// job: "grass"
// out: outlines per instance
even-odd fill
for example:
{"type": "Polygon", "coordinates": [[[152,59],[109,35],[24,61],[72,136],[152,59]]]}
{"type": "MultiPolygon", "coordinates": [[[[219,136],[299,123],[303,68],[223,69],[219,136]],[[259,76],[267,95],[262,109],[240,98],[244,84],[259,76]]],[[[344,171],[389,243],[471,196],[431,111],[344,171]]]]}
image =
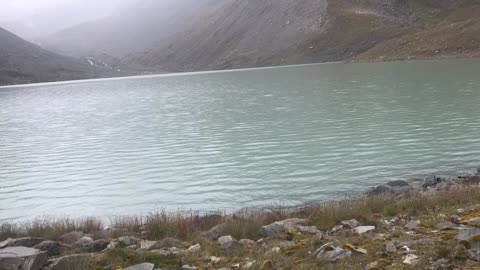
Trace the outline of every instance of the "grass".
{"type": "MultiPolygon", "coordinates": [[[[430,217],[424,221],[429,227],[439,220],[434,214],[441,210],[448,210],[453,214],[457,208],[463,208],[480,203],[480,186],[468,186],[462,188],[431,193],[414,192],[400,197],[385,196],[361,197],[327,202],[296,208],[289,208],[281,206],[276,206],[270,209],[261,211],[255,210],[244,210],[232,215],[221,212],[207,213],[203,214],[194,211],[178,212],[161,211],[145,216],[130,216],[113,218],[110,226],[115,229],[109,237],[113,237],[137,235],[150,240],[159,240],[169,237],[177,238],[186,241],[194,240],[201,231],[205,231],[218,224],[225,224],[225,234],[231,235],[237,239],[247,238],[255,240],[259,239],[258,232],[262,226],[283,219],[295,217],[308,219],[321,230],[329,230],[343,220],[356,218],[360,223],[375,225],[379,216],[391,217],[400,213],[414,216],[423,215],[430,217]]],[[[0,240],[29,236],[55,240],[64,233],[76,231],[92,234],[102,231],[105,225],[97,218],[90,217],[82,219],[76,219],[62,218],[58,219],[46,218],[38,218],[26,223],[5,223],[0,225],[0,240]]]]}

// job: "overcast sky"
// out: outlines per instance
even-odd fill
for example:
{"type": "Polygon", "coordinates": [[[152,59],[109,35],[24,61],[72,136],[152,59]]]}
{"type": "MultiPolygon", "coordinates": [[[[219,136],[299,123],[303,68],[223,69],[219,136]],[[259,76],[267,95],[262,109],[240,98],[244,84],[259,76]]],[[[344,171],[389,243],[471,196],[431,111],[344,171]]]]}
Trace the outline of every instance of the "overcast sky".
{"type": "Polygon", "coordinates": [[[40,35],[48,34],[79,23],[105,17],[110,14],[122,4],[125,0],[0,0],[0,27],[5,27],[11,31],[15,31],[20,35],[33,35],[33,33],[40,35]]]}

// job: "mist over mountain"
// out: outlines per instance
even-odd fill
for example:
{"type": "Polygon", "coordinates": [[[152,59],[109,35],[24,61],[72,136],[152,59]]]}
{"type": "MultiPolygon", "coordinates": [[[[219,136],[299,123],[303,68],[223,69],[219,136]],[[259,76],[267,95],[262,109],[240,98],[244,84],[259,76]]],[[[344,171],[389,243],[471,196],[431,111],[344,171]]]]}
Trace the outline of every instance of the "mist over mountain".
{"type": "MultiPolygon", "coordinates": [[[[118,71],[124,74],[138,74],[223,69],[336,61],[371,61],[457,57],[474,57],[480,55],[480,0],[314,0],[126,0],[110,2],[109,7],[99,6],[101,11],[92,12],[93,19],[85,21],[85,15],[75,16],[68,12],[64,14],[36,12],[39,17],[53,15],[52,20],[62,21],[65,25],[60,31],[57,25],[41,32],[33,41],[46,50],[73,58],[78,58],[77,62],[99,68],[118,71]],[[72,15],[72,20],[57,19],[72,15]],[[74,25],[70,24],[75,20],[83,21],[74,25]]],[[[87,13],[93,8],[87,4],[79,13],[87,13]]]]}

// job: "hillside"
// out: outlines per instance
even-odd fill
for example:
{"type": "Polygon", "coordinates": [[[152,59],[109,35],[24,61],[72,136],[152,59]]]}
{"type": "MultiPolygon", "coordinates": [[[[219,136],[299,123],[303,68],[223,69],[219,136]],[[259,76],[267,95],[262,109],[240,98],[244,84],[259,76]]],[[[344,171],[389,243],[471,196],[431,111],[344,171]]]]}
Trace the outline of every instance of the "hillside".
{"type": "MultiPolygon", "coordinates": [[[[141,53],[130,55],[122,60],[127,63],[132,63],[172,71],[187,71],[211,69],[221,69],[334,61],[343,61],[364,53],[379,44],[388,44],[399,37],[424,32],[425,38],[423,42],[427,44],[432,36],[442,38],[443,30],[437,28],[435,20],[448,27],[457,20],[457,10],[468,10],[480,2],[476,0],[452,0],[448,1],[414,0],[401,1],[397,0],[382,1],[376,0],[353,1],[349,0],[325,0],[321,1],[305,0],[275,0],[253,1],[234,0],[225,2],[212,16],[200,18],[189,28],[174,37],[170,44],[141,53]]],[[[471,30],[463,31],[463,24],[458,24],[455,30],[456,38],[443,50],[450,51],[461,46],[468,40],[478,38],[474,25],[471,30]]],[[[385,56],[396,57],[392,52],[398,47],[395,43],[376,53],[378,57],[385,56]]],[[[476,20],[476,14],[473,10],[470,14],[460,12],[467,19],[476,20]]],[[[471,52],[480,51],[478,44],[470,43],[471,52]]],[[[407,48],[402,51],[407,56],[415,53],[407,48]]],[[[417,57],[427,57],[426,52],[418,52],[417,57]]]]}
{"type": "Polygon", "coordinates": [[[95,67],[75,59],[59,55],[45,50],[38,46],[28,42],[0,27],[0,85],[13,84],[18,84],[42,82],[79,79],[93,78],[96,77],[117,75],[116,72],[95,67]]]}

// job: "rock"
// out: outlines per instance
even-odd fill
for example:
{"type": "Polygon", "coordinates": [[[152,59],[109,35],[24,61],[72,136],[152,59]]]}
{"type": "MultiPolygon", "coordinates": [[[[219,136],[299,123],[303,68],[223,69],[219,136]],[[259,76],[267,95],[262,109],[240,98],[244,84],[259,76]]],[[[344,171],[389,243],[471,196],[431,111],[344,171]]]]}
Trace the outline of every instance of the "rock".
{"type": "Polygon", "coordinates": [[[80,239],[85,236],[82,232],[69,232],[59,237],[60,242],[72,245],[74,244],[80,239]]]}
{"type": "Polygon", "coordinates": [[[134,245],[138,245],[141,241],[142,240],[136,237],[130,236],[123,236],[118,238],[118,243],[119,247],[125,247],[134,245]]]}
{"type": "Polygon", "coordinates": [[[467,251],[467,255],[469,259],[473,261],[480,262],[480,250],[475,250],[471,249],[467,251]]]}
{"type": "Polygon", "coordinates": [[[239,240],[239,241],[241,245],[242,243],[242,246],[249,248],[251,248],[255,246],[256,246],[257,243],[255,241],[248,239],[243,239],[239,240]]]}
{"type": "Polygon", "coordinates": [[[220,236],[224,235],[226,225],[224,224],[220,224],[213,227],[207,231],[200,234],[200,236],[207,239],[211,241],[213,240],[217,240],[220,236]]]}
{"type": "Polygon", "coordinates": [[[48,262],[48,258],[47,253],[34,248],[17,246],[13,247],[7,247],[0,250],[0,270],[39,270],[48,262]]]}
{"type": "Polygon", "coordinates": [[[234,237],[228,236],[223,236],[219,238],[218,237],[218,242],[220,245],[220,250],[222,255],[226,256],[230,256],[234,255],[240,251],[241,251],[242,247],[242,245],[237,241],[232,238],[234,237]]]}
{"type": "Polygon", "coordinates": [[[253,268],[254,265],[256,261],[250,261],[246,262],[243,266],[242,269],[249,269],[253,268]]]}
{"type": "Polygon", "coordinates": [[[332,242],[326,244],[322,246],[314,252],[314,254],[317,258],[329,260],[329,261],[334,262],[341,259],[352,256],[351,255],[351,251],[348,251],[340,247],[339,247],[336,243],[332,242]]]}
{"type": "Polygon", "coordinates": [[[394,243],[390,241],[391,242],[387,242],[385,246],[385,251],[388,253],[396,253],[397,251],[397,249],[394,243]]]}
{"type": "Polygon", "coordinates": [[[446,181],[446,179],[432,175],[425,178],[422,185],[423,188],[430,188],[434,187],[439,184],[445,181],[446,181]]]}
{"type": "Polygon", "coordinates": [[[105,249],[106,249],[109,244],[109,242],[103,239],[99,239],[99,240],[94,241],[86,246],[84,247],[84,251],[89,252],[99,252],[105,249]]]}
{"type": "Polygon", "coordinates": [[[461,219],[461,223],[467,225],[475,227],[480,227],[480,212],[475,215],[479,215],[478,217],[464,218],[461,219]]]}
{"type": "Polygon", "coordinates": [[[392,192],[392,188],[389,187],[385,185],[381,185],[374,188],[368,192],[366,193],[370,196],[374,196],[386,193],[388,193],[392,192]]]}
{"type": "Polygon", "coordinates": [[[411,185],[407,182],[403,180],[397,180],[395,181],[391,181],[386,184],[387,185],[391,187],[407,187],[411,185]]]}
{"type": "Polygon", "coordinates": [[[349,243],[347,243],[344,245],[344,249],[345,248],[351,251],[355,252],[359,254],[366,254],[369,252],[366,249],[360,248],[349,243]]]}
{"type": "Polygon", "coordinates": [[[274,268],[273,264],[271,260],[266,260],[262,263],[262,267],[261,265],[260,270],[273,270],[274,268]]]}
{"type": "Polygon", "coordinates": [[[148,263],[141,263],[143,264],[139,264],[122,269],[124,270],[153,270],[154,268],[154,264],[148,263]]]}
{"type": "Polygon", "coordinates": [[[171,237],[163,239],[160,241],[156,243],[155,248],[159,249],[164,248],[178,247],[182,245],[182,243],[180,240],[173,238],[169,238],[171,237]]]}
{"type": "Polygon", "coordinates": [[[57,259],[51,264],[43,270],[78,270],[93,269],[95,262],[95,254],[76,254],[62,257],[57,259]]]}
{"type": "Polygon", "coordinates": [[[404,228],[408,229],[409,230],[416,230],[417,226],[418,226],[418,222],[414,220],[411,221],[404,226],[404,228]]]}
{"type": "Polygon", "coordinates": [[[409,254],[404,257],[403,262],[405,264],[414,265],[418,263],[419,259],[417,255],[413,254],[409,254]]]}
{"type": "Polygon", "coordinates": [[[198,268],[194,266],[187,265],[183,265],[185,266],[182,266],[182,270],[197,270],[198,268]]]}
{"type": "Polygon", "coordinates": [[[26,237],[24,238],[8,239],[2,242],[0,242],[0,248],[21,246],[24,247],[33,247],[44,241],[44,239],[36,238],[26,237]]]}
{"type": "Polygon", "coordinates": [[[379,270],[380,268],[379,269],[379,265],[378,261],[373,261],[375,262],[372,262],[366,265],[365,270],[379,270]]]}
{"type": "Polygon", "coordinates": [[[449,260],[444,258],[442,258],[432,263],[432,266],[434,270],[444,270],[451,269],[449,264],[449,260]]]}
{"type": "Polygon", "coordinates": [[[287,219],[282,221],[278,221],[268,225],[262,227],[260,234],[263,237],[270,237],[275,235],[279,233],[285,233],[292,230],[297,232],[297,226],[303,226],[308,225],[309,221],[305,219],[291,218],[293,219],[287,219]]]}
{"type": "Polygon", "coordinates": [[[304,234],[311,234],[320,235],[323,233],[314,226],[304,226],[300,225],[295,227],[300,232],[304,234]]]}
{"type": "Polygon", "coordinates": [[[291,247],[295,245],[295,242],[291,241],[284,241],[282,242],[281,242],[278,244],[280,248],[284,248],[291,247]]]}
{"type": "Polygon", "coordinates": [[[331,229],[330,233],[335,234],[335,233],[340,231],[344,229],[343,225],[337,225],[331,229]]]}
{"type": "Polygon", "coordinates": [[[196,253],[201,252],[202,248],[200,244],[196,244],[191,246],[187,249],[187,252],[192,253],[196,253]]]}
{"type": "Polygon", "coordinates": [[[208,262],[209,260],[212,264],[216,264],[219,263],[222,259],[218,257],[214,256],[210,256],[209,258],[208,256],[208,262]]]}
{"type": "Polygon", "coordinates": [[[156,248],[157,241],[156,243],[156,241],[142,240],[140,243],[140,249],[145,250],[151,250],[156,248]]]}
{"type": "Polygon", "coordinates": [[[436,225],[435,228],[438,230],[458,230],[463,228],[460,226],[451,222],[444,222],[436,225]]]}
{"type": "Polygon", "coordinates": [[[355,228],[354,227],[354,231],[358,234],[362,234],[375,230],[375,226],[359,226],[355,228]]]}
{"type": "Polygon", "coordinates": [[[279,253],[281,251],[280,247],[273,247],[271,250],[272,253],[279,253]]]}
{"type": "Polygon", "coordinates": [[[154,253],[158,254],[162,256],[176,256],[180,254],[183,254],[188,251],[180,249],[173,247],[165,250],[164,249],[160,250],[151,250],[152,253],[154,253]]]}
{"type": "Polygon", "coordinates": [[[45,251],[46,253],[49,257],[56,256],[60,255],[61,250],[61,246],[58,242],[46,240],[40,243],[33,247],[35,248],[42,251],[45,251]]]}
{"type": "Polygon", "coordinates": [[[452,215],[450,218],[450,222],[454,223],[455,224],[460,224],[461,220],[461,218],[457,215],[452,215]]]}
{"type": "Polygon", "coordinates": [[[352,229],[356,228],[357,227],[361,226],[361,225],[357,220],[353,219],[351,220],[345,220],[340,222],[340,224],[344,226],[345,227],[352,229]]]}

